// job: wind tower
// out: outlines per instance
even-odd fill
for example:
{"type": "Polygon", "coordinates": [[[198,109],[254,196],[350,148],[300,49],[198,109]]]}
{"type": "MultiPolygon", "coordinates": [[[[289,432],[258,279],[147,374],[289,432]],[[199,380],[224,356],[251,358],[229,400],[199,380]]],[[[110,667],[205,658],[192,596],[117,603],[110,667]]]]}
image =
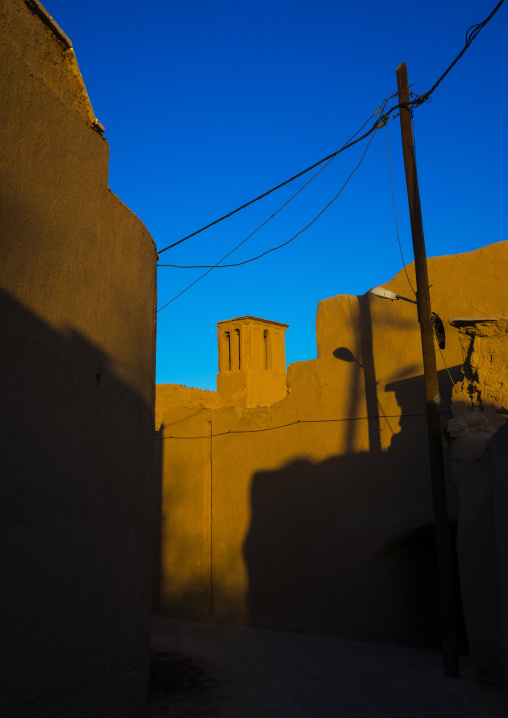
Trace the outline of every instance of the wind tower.
{"type": "Polygon", "coordinates": [[[217,323],[219,370],[217,377],[217,390],[223,400],[233,405],[245,407],[267,406],[283,399],[287,395],[285,349],[285,332],[289,325],[251,316],[244,316],[222,321],[217,323]]]}

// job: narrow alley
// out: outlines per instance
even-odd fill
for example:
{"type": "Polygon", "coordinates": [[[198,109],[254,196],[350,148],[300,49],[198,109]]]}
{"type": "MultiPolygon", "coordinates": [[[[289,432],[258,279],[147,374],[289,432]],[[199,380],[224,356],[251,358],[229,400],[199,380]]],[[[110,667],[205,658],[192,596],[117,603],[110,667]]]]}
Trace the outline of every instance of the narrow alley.
{"type": "Polygon", "coordinates": [[[152,626],[152,650],[156,655],[165,652],[170,668],[178,677],[166,691],[151,691],[149,718],[312,718],[343,718],[379,716],[402,718],[505,718],[508,714],[508,695],[501,689],[478,685],[471,680],[469,658],[461,656],[461,679],[444,678],[441,654],[396,646],[367,644],[334,638],[263,629],[192,622],[155,617],[152,626]]]}

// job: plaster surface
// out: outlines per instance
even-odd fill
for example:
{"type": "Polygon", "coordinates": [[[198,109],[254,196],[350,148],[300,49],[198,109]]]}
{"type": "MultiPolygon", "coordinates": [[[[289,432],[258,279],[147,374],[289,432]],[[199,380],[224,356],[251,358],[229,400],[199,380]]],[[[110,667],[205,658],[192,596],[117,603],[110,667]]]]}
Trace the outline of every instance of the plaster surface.
{"type": "Polygon", "coordinates": [[[249,316],[218,322],[217,327],[218,355],[219,359],[219,372],[217,376],[217,389],[222,405],[253,407],[270,405],[284,398],[287,392],[284,335],[289,325],[249,316]]]}
{"type": "MultiPolygon", "coordinates": [[[[157,453],[160,463],[157,478],[161,500],[156,606],[160,611],[195,617],[422,646],[440,644],[434,531],[428,463],[420,332],[414,305],[400,301],[392,302],[367,294],[359,297],[340,295],[323,300],[318,305],[316,323],[317,359],[288,366],[285,397],[267,406],[247,406],[222,393],[218,374],[218,392],[205,392],[168,385],[158,386],[156,401],[157,453]]],[[[448,316],[502,314],[507,298],[508,243],[502,242],[469,253],[428,259],[432,309],[444,323],[444,346],[437,355],[443,424],[451,417],[451,393],[464,359],[458,329],[447,324],[448,316]]],[[[413,296],[404,271],[384,285],[402,296],[413,296]]],[[[448,482],[450,521],[458,521],[458,489],[448,482]]],[[[415,287],[414,266],[407,266],[410,281],[415,287]]]]}
{"type": "Polygon", "coordinates": [[[68,40],[43,15],[32,1],[0,0],[3,40],[0,50],[1,119],[0,212],[2,217],[0,310],[1,472],[2,500],[0,506],[2,595],[0,665],[0,714],[6,718],[105,717],[139,718],[145,712],[148,669],[153,519],[152,461],[155,351],[156,249],[147,229],[108,187],[108,145],[96,120],[68,40]]]}
{"type": "Polygon", "coordinates": [[[452,459],[452,477],[459,494],[459,514],[457,544],[465,618],[475,679],[485,683],[503,683],[508,688],[507,595],[508,543],[506,528],[506,484],[508,396],[508,385],[506,371],[508,355],[508,321],[505,314],[495,317],[458,320],[460,342],[465,356],[462,381],[454,387],[452,399],[453,418],[448,421],[447,430],[451,439],[452,459]]]}

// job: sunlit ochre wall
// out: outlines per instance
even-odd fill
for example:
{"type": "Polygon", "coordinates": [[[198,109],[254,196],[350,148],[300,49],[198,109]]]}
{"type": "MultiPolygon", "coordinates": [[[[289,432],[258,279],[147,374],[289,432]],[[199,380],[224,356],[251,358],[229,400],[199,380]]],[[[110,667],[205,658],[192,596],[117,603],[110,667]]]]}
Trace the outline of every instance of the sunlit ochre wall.
{"type": "MultiPolygon", "coordinates": [[[[222,394],[159,384],[156,399],[156,450],[159,462],[160,525],[156,556],[156,610],[298,630],[330,632],[357,638],[433,646],[440,642],[433,523],[428,465],[420,335],[415,306],[402,301],[391,302],[368,294],[360,297],[341,295],[320,301],[317,313],[317,359],[289,365],[286,398],[272,405],[256,408],[234,405],[222,394]]],[[[445,347],[437,357],[444,421],[448,420],[452,385],[444,360],[455,382],[459,379],[463,357],[456,329],[447,324],[450,316],[503,313],[507,305],[508,243],[502,242],[465,254],[429,259],[429,274],[432,309],[444,321],[445,347]]],[[[404,296],[414,297],[403,270],[385,286],[404,296]]],[[[450,485],[450,518],[457,520],[457,490],[450,485]]],[[[411,282],[415,287],[414,267],[407,267],[411,282]]]]}

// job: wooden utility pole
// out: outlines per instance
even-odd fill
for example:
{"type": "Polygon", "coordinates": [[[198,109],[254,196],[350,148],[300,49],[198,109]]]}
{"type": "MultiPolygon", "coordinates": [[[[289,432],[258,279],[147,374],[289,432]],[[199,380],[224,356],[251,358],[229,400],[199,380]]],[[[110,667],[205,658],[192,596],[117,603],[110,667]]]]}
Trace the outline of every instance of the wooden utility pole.
{"type": "MultiPolygon", "coordinates": [[[[431,312],[426,254],[411,123],[411,109],[407,106],[400,108],[400,120],[403,152],[415,264],[418,308],[421,336],[425,384],[427,421],[430,467],[439,574],[440,603],[444,675],[458,678],[458,652],[453,580],[453,567],[447,505],[440,410],[440,398],[437,373],[433,326],[431,322],[431,312]]],[[[402,63],[397,69],[398,96],[400,104],[409,103],[409,90],[406,64],[402,63]]]]}

